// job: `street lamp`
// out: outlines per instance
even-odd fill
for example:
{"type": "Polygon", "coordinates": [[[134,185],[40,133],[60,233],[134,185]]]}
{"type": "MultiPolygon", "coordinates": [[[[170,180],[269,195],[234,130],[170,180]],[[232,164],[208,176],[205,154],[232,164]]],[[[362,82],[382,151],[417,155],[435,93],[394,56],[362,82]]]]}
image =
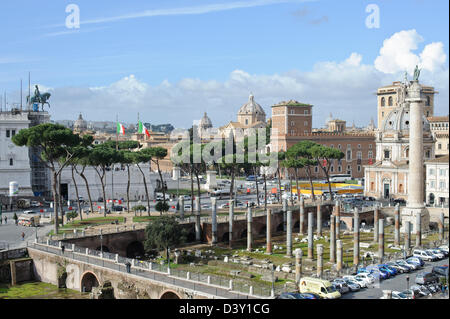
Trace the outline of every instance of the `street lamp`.
{"type": "Polygon", "coordinates": [[[410,279],[408,275],[406,278],[407,286],[407,290],[409,290],[409,281],[410,279]]]}

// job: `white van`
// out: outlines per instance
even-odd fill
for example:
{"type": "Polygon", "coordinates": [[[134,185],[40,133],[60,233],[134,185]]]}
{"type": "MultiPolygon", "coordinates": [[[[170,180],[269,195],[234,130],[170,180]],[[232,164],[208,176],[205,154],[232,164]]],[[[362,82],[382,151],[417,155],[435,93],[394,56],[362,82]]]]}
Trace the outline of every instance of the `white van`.
{"type": "Polygon", "coordinates": [[[316,278],[308,277],[304,277],[300,279],[299,287],[300,293],[313,293],[318,295],[323,298],[330,299],[336,299],[341,297],[340,292],[335,289],[331,282],[324,280],[316,278]]]}
{"type": "Polygon", "coordinates": [[[423,259],[423,260],[430,261],[434,261],[438,259],[437,256],[435,256],[432,254],[426,251],[420,250],[414,250],[413,252],[413,256],[415,257],[419,257],[423,259]]]}

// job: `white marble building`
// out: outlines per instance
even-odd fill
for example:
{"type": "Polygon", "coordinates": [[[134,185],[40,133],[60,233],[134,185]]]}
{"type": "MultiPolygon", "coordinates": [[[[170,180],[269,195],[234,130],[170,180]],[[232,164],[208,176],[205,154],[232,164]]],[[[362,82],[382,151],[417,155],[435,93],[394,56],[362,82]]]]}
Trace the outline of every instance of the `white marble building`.
{"type": "Polygon", "coordinates": [[[22,129],[28,128],[31,122],[28,118],[28,113],[24,112],[10,112],[0,112],[0,194],[7,195],[9,194],[9,182],[16,181],[19,185],[19,195],[28,196],[32,196],[33,194],[31,184],[31,169],[30,164],[29,151],[27,147],[19,147],[14,144],[11,139],[16,134],[22,129]]]}
{"type": "Polygon", "coordinates": [[[425,162],[427,178],[426,181],[426,201],[428,205],[440,205],[444,204],[445,206],[449,206],[449,155],[439,157],[433,160],[427,161],[425,162]]]}

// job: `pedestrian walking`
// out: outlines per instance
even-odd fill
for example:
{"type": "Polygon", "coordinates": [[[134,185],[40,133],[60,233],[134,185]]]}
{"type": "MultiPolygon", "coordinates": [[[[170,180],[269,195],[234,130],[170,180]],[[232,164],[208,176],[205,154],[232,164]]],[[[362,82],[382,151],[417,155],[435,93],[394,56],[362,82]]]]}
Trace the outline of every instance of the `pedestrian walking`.
{"type": "Polygon", "coordinates": [[[13,218],[15,222],[16,227],[18,224],[18,217],[16,213],[15,212],[13,218]]]}
{"type": "Polygon", "coordinates": [[[7,223],[7,217],[5,215],[4,219],[6,225],[7,223]]]}
{"type": "Polygon", "coordinates": [[[126,266],[127,273],[131,273],[131,264],[129,261],[125,264],[126,266]]]}
{"type": "Polygon", "coordinates": [[[65,247],[63,244],[61,247],[62,254],[64,254],[65,248],[65,247]]]}
{"type": "Polygon", "coordinates": [[[25,234],[26,233],[22,232],[21,237],[22,237],[22,241],[24,241],[25,234]]]}

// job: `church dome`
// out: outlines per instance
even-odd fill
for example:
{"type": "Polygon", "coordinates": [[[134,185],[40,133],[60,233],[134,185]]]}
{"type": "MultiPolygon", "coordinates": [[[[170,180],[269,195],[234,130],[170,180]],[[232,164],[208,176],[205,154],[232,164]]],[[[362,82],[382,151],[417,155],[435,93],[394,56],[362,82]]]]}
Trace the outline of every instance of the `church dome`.
{"type": "Polygon", "coordinates": [[[247,115],[251,114],[262,115],[266,115],[263,109],[259,104],[255,102],[254,97],[252,94],[249,97],[249,101],[241,107],[238,113],[238,115],[247,115]]]}
{"type": "Polygon", "coordinates": [[[201,128],[206,129],[211,128],[213,127],[211,119],[208,117],[206,112],[205,111],[204,115],[200,121],[199,126],[201,128]]]}
{"type": "MultiPolygon", "coordinates": [[[[401,107],[399,108],[393,109],[383,121],[382,130],[386,132],[389,131],[404,131],[405,133],[409,133],[410,115],[409,108],[405,107],[401,107]]],[[[425,115],[422,115],[423,123],[423,128],[424,132],[430,131],[430,125],[425,115]]]]}
{"type": "Polygon", "coordinates": [[[85,121],[82,117],[81,113],[80,112],[79,118],[75,121],[74,126],[74,130],[79,131],[79,132],[84,131],[88,129],[87,121],[85,121]]]}

